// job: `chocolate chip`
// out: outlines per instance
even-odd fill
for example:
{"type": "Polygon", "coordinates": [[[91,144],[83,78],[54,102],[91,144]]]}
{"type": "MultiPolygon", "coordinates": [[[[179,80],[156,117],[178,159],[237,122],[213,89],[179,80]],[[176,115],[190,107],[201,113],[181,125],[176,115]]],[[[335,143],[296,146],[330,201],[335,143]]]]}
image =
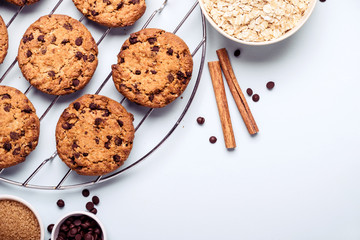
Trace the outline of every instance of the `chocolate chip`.
{"type": "Polygon", "coordinates": [[[67,39],[63,39],[61,43],[61,44],[66,45],[64,44],[71,42],[67,39]]]}
{"type": "Polygon", "coordinates": [[[157,38],[155,37],[151,37],[153,38],[148,38],[147,40],[150,44],[154,44],[157,40],[157,38]]]}
{"type": "Polygon", "coordinates": [[[65,130],[70,130],[73,126],[73,125],[67,122],[66,122],[62,124],[62,128],[65,130]]]}
{"type": "Polygon", "coordinates": [[[78,37],[75,41],[75,43],[77,46],[81,46],[83,42],[83,38],[82,37],[78,37]]]}
{"type": "Polygon", "coordinates": [[[7,105],[6,103],[3,109],[5,110],[3,111],[10,112],[10,110],[12,106],[12,105],[8,103],[7,105]]]}
{"type": "Polygon", "coordinates": [[[96,215],[97,213],[97,209],[96,208],[92,208],[94,209],[90,210],[90,212],[96,215]]]}
{"type": "Polygon", "coordinates": [[[205,118],[203,117],[198,117],[197,119],[197,123],[201,125],[203,125],[205,122],[205,118]]]}
{"type": "Polygon", "coordinates": [[[77,79],[73,79],[72,81],[72,85],[75,87],[77,87],[80,83],[81,82],[77,79]]]}
{"type": "Polygon", "coordinates": [[[124,58],[120,58],[120,63],[124,63],[125,62],[124,58]]]}
{"type": "Polygon", "coordinates": [[[126,45],[122,47],[122,50],[125,50],[129,48],[129,46],[126,46],[126,45]]]}
{"type": "Polygon", "coordinates": [[[174,81],[174,77],[170,72],[167,77],[170,83],[174,81]]]}
{"type": "Polygon", "coordinates": [[[48,75],[53,78],[54,76],[55,78],[55,72],[54,71],[50,71],[49,70],[48,75]]]}
{"type": "Polygon", "coordinates": [[[3,147],[6,151],[10,151],[12,148],[12,144],[8,142],[5,142],[3,146],[3,147]]]}
{"type": "Polygon", "coordinates": [[[149,71],[153,74],[156,74],[158,72],[154,70],[149,71]]]}
{"type": "Polygon", "coordinates": [[[65,206],[65,202],[61,199],[60,198],[57,202],[57,206],[61,208],[63,208],[65,206]]]}
{"type": "Polygon", "coordinates": [[[110,149],[110,145],[111,143],[109,141],[104,143],[104,147],[107,149],[110,149]]]}
{"type": "Polygon", "coordinates": [[[121,157],[119,155],[115,155],[114,154],[113,159],[115,162],[120,162],[121,161],[121,157]]]}
{"type": "Polygon", "coordinates": [[[108,139],[109,140],[113,139],[112,138],[112,136],[109,135],[105,137],[108,139]]]}
{"type": "Polygon", "coordinates": [[[48,232],[51,233],[53,229],[54,225],[55,224],[49,224],[47,227],[48,232]]]}
{"type": "Polygon", "coordinates": [[[238,50],[235,50],[234,55],[236,57],[240,56],[241,52],[240,49],[236,49],[238,50]]]}
{"type": "Polygon", "coordinates": [[[79,144],[78,146],[76,142],[73,142],[72,147],[72,149],[75,149],[79,147],[79,144]]]}
{"type": "Polygon", "coordinates": [[[83,58],[84,62],[86,62],[88,58],[84,53],[83,58]]]}
{"type": "Polygon", "coordinates": [[[90,154],[88,153],[83,153],[83,156],[86,157],[90,154]]]}
{"type": "Polygon", "coordinates": [[[209,139],[210,143],[214,144],[215,142],[216,144],[217,138],[215,136],[211,136],[209,139]]]}
{"type": "Polygon", "coordinates": [[[78,51],[79,52],[76,52],[75,56],[78,60],[82,59],[83,55],[82,53],[78,51]]]}
{"type": "Polygon", "coordinates": [[[45,42],[44,35],[39,35],[37,39],[37,40],[41,42],[45,42]]]}
{"type": "Polygon", "coordinates": [[[80,104],[79,102],[75,102],[73,105],[74,109],[78,111],[79,110],[81,105],[80,104]]]}
{"type": "Polygon", "coordinates": [[[151,101],[152,102],[154,98],[154,94],[152,94],[148,97],[149,101],[151,101]]]}
{"type": "Polygon", "coordinates": [[[260,100],[260,96],[258,94],[254,94],[252,97],[252,99],[254,102],[258,102],[260,100]]]}
{"type": "Polygon", "coordinates": [[[19,147],[17,148],[16,148],[13,150],[12,155],[19,155],[20,153],[21,148],[19,147]]]}
{"type": "Polygon", "coordinates": [[[110,0],[104,0],[102,1],[108,5],[112,4],[111,3],[110,0]]]}
{"type": "Polygon", "coordinates": [[[94,16],[100,15],[99,14],[97,11],[93,10],[92,9],[91,14],[94,16]]]}
{"type": "Polygon", "coordinates": [[[103,120],[104,119],[98,118],[96,118],[94,124],[97,126],[101,124],[103,120]]]}
{"type": "Polygon", "coordinates": [[[66,23],[62,26],[67,30],[72,31],[73,29],[72,25],[70,23],[66,23]]]}
{"type": "Polygon", "coordinates": [[[140,70],[136,70],[135,73],[136,75],[140,75],[141,73],[141,71],[140,70]]]}
{"type": "Polygon", "coordinates": [[[117,120],[117,124],[118,123],[120,127],[123,127],[123,121],[119,120],[117,120]]]}
{"type": "Polygon", "coordinates": [[[55,41],[57,40],[56,36],[53,36],[52,41],[51,39],[51,43],[57,42],[55,41]]]}
{"type": "Polygon", "coordinates": [[[96,59],[95,56],[96,55],[90,54],[88,58],[89,62],[92,62],[96,59]]]}
{"type": "Polygon", "coordinates": [[[20,112],[31,113],[32,113],[32,109],[28,106],[27,106],[20,112]]]}
{"type": "Polygon", "coordinates": [[[134,4],[134,5],[139,3],[141,1],[139,0],[130,0],[129,2],[130,4],[134,4]]]}
{"type": "Polygon", "coordinates": [[[95,139],[96,144],[99,144],[99,140],[100,139],[96,138],[95,139]]]}
{"type": "Polygon", "coordinates": [[[173,49],[169,48],[168,47],[167,54],[171,56],[173,55],[173,49]]]}
{"type": "Polygon", "coordinates": [[[122,143],[122,139],[116,136],[114,140],[115,145],[120,146],[122,143]]]}
{"type": "Polygon", "coordinates": [[[155,52],[159,52],[160,49],[159,46],[153,46],[152,48],[151,46],[151,51],[155,52]]]}
{"type": "Polygon", "coordinates": [[[80,226],[81,224],[81,220],[79,219],[75,219],[77,220],[74,220],[73,224],[76,226],[80,226]]]}
{"type": "Polygon", "coordinates": [[[27,58],[28,57],[31,57],[32,55],[32,53],[29,49],[26,53],[27,58]]]}
{"type": "Polygon", "coordinates": [[[30,35],[25,35],[22,40],[23,40],[23,43],[26,43],[33,40],[34,38],[32,33],[28,34],[30,35]]]}
{"type": "Polygon", "coordinates": [[[252,96],[253,92],[254,91],[250,88],[249,87],[246,91],[248,95],[248,96],[252,96]]]}
{"type": "Polygon", "coordinates": [[[176,73],[177,79],[182,80],[184,80],[186,78],[184,73],[180,71],[179,71],[176,73]]]}
{"type": "Polygon", "coordinates": [[[266,85],[266,87],[270,90],[272,90],[274,88],[275,84],[273,81],[269,81],[266,85]]]}
{"type": "Polygon", "coordinates": [[[90,211],[94,208],[94,204],[91,202],[87,202],[86,204],[86,208],[89,212],[90,211]]]}
{"type": "Polygon", "coordinates": [[[111,113],[109,110],[105,109],[103,114],[101,115],[104,117],[108,117],[111,113]]]}
{"type": "Polygon", "coordinates": [[[117,5],[117,10],[121,9],[123,7],[124,3],[122,2],[117,5]]]}
{"type": "Polygon", "coordinates": [[[98,105],[94,103],[90,103],[89,108],[92,110],[98,110],[99,109],[99,105],[98,105]]]}
{"type": "Polygon", "coordinates": [[[2,94],[4,95],[0,95],[2,100],[7,99],[11,99],[11,96],[8,94],[2,94]]]}
{"type": "Polygon", "coordinates": [[[130,37],[129,40],[130,44],[134,44],[138,42],[138,41],[137,37],[130,37]]]}
{"type": "Polygon", "coordinates": [[[88,189],[84,189],[83,191],[82,189],[82,194],[84,197],[88,197],[90,195],[90,191],[88,189]]]}
{"type": "Polygon", "coordinates": [[[20,136],[19,135],[18,133],[14,132],[10,132],[10,138],[13,140],[18,140],[20,136]]]}
{"type": "Polygon", "coordinates": [[[100,201],[99,197],[97,196],[93,196],[92,198],[92,202],[96,205],[98,205],[100,201]]]}
{"type": "Polygon", "coordinates": [[[326,0],[320,0],[320,2],[326,2],[326,0]]]}

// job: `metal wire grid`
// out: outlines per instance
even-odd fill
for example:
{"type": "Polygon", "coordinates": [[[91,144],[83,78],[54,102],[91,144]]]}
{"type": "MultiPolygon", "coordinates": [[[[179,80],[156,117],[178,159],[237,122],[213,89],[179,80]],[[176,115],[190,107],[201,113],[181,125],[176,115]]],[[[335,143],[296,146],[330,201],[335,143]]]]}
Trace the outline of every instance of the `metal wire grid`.
{"type": "MultiPolygon", "coordinates": [[[[165,136],[160,141],[160,142],[142,157],[128,166],[106,176],[98,176],[95,180],[77,184],[69,185],[62,185],[73,171],[70,168],[56,186],[33,185],[29,183],[44,166],[45,164],[54,159],[57,155],[56,151],[48,158],[43,161],[30,175],[24,182],[15,181],[0,176],[0,181],[1,181],[23,187],[38,189],[53,190],[68,189],[88,186],[107,181],[114,178],[124,172],[132,168],[146,158],[163,144],[179,125],[187,112],[194,98],[199,85],[205,62],[206,46],[206,24],[204,15],[201,13],[202,26],[203,34],[200,42],[191,54],[195,57],[201,47],[202,50],[201,60],[197,77],[193,90],[185,107],[176,122],[165,136]]],[[[199,3],[196,1],[172,33],[176,34],[181,27],[193,12],[199,3]]],[[[142,28],[143,29],[147,27],[156,15],[162,11],[166,7],[168,0],[165,0],[161,6],[152,13],[142,28]]],[[[56,103],[61,96],[56,96],[49,105],[39,119],[42,120],[56,103]]],[[[139,128],[155,109],[150,108],[135,128],[136,132],[139,128]]],[[[5,79],[8,74],[16,64],[17,59],[15,59],[0,78],[0,83],[5,79]]],[[[110,72],[95,93],[95,94],[99,94],[110,78],[112,73],[110,72]]],[[[25,6],[21,6],[6,25],[8,28],[14,20],[21,12],[25,6]]],[[[100,45],[101,43],[111,30],[109,27],[98,40],[97,45],[100,45]]],[[[55,14],[54,13],[64,0],[59,0],[52,10],[49,15],[55,14]]],[[[33,87],[31,84],[23,94],[27,94],[33,87]]],[[[120,102],[122,105],[126,99],[124,96],[120,102]]],[[[85,16],[82,16],[79,20],[80,22],[84,20],[85,16]]],[[[6,170],[4,169],[0,169],[0,175],[6,170]]]]}

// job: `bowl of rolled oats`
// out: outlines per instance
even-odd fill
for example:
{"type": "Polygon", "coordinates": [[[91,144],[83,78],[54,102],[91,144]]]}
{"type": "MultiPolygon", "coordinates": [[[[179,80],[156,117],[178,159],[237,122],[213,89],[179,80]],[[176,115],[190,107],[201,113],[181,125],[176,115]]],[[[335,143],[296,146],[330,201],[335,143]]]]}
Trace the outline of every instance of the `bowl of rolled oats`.
{"type": "Polygon", "coordinates": [[[298,30],[300,29],[310,16],[316,4],[316,0],[199,0],[201,8],[206,18],[215,29],[223,35],[233,41],[249,45],[266,45],[278,42],[283,40],[294,34],[298,30]]]}

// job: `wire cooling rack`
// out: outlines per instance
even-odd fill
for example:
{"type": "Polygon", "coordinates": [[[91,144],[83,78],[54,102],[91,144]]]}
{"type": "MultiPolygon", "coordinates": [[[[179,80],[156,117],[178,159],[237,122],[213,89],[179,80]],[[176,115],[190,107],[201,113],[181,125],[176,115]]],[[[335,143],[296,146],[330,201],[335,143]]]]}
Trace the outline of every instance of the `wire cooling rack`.
{"type": "MultiPolygon", "coordinates": [[[[31,182],[42,170],[50,162],[57,158],[57,153],[56,151],[50,156],[36,165],[30,174],[25,176],[23,181],[11,178],[11,176],[5,176],[7,169],[0,169],[0,182],[3,182],[16,185],[22,187],[37,189],[56,190],[83,187],[107,181],[113,179],[146,159],[166,141],[179,125],[187,112],[194,98],[198,88],[203,70],[205,60],[206,48],[206,24],[204,16],[200,10],[201,18],[201,22],[202,36],[200,41],[192,52],[194,58],[201,48],[201,54],[200,61],[197,65],[197,74],[193,74],[193,78],[192,82],[195,81],[192,87],[192,92],[189,88],[187,91],[191,91],[186,103],[176,121],[160,140],[149,150],[141,157],[136,160],[129,158],[123,166],[116,171],[107,175],[95,177],[91,179],[88,177],[76,176],[82,179],[77,183],[72,182],[67,185],[66,181],[73,172],[70,168],[66,173],[58,180],[56,185],[48,185],[43,183],[31,184],[31,182]]],[[[165,0],[159,8],[152,12],[143,26],[142,29],[146,28],[153,21],[154,17],[167,9],[168,4],[168,0],[165,0]]],[[[175,35],[193,13],[198,6],[198,1],[196,1],[184,16],[173,31],[175,35]]],[[[39,118],[42,123],[49,112],[57,103],[60,98],[66,98],[66,96],[56,96],[51,100],[46,109],[39,118]]],[[[151,108],[146,110],[142,116],[137,116],[140,120],[135,127],[136,133],[143,124],[156,109],[151,108]]],[[[17,63],[17,59],[15,58],[0,77],[0,84],[4,81],[17,63]]],[[[6,25],[8,29],[13,22],[21,13],[26,6],[23,6],[18,8],[6,25]]],[[[102,82],[94,94],[100,94],[103,89],[111,77],[111,71],[102,82]]],[[[112,28],[108,28],[103,33],[97,42],[98,47],[110,32],[112,28]]],[[[54,6],[49,15],[53,15],[64,0],[59,0],[54,6]]],[[[27,95],[34,88],[30,85],[23,93],[27,95]]],[[[120,102],[122,104],[126,103],[126,98],[123,96],[120,102]]],[[[86,18],[83,16],[78,20],[81,22],[86,18]]],[[[46,175],[51,177],[52,173],[46,173],[46,175]]],[[[194,73],[196,72],[194,68],[194,73]]]]}

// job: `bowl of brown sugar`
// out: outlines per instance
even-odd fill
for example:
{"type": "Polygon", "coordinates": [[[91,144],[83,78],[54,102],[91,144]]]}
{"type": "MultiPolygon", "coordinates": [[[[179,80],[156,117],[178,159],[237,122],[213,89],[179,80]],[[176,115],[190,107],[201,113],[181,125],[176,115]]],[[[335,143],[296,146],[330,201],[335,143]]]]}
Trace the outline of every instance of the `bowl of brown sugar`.
{"type": "Polygon", "coordinates": [[[0,239],[4,239],[8,240],[12,239],[21,240],[44,240],[44,231],[43,226],[41,220],[39,216],[33,207],[27,202],[20,198],[14,196],[6,195],[0,195],[0,239]]]}

